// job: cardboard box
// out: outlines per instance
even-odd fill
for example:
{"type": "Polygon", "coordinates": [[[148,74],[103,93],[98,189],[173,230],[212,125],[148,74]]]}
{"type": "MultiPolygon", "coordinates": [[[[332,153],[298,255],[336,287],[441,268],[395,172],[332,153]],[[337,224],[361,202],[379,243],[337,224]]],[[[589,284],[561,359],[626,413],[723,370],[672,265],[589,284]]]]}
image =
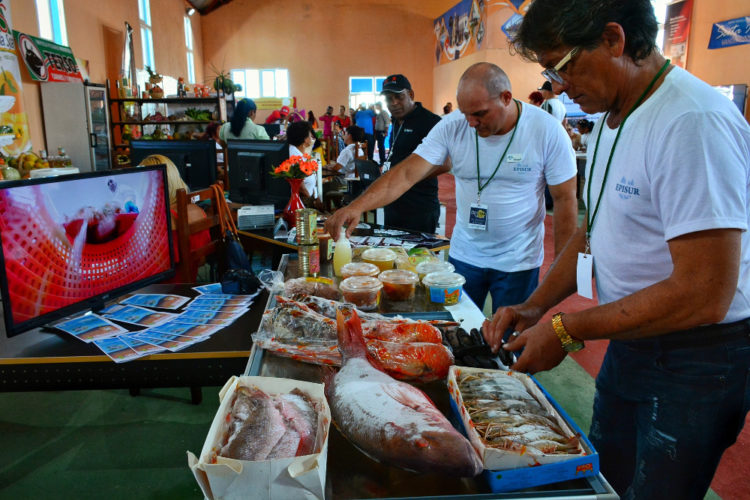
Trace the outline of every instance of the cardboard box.
{"type": "Polygon", "coordinates": [[[221,403],[205,440],[199,459],[191,452],[187,452],[189,465],[206,499],[272,499],[285,498],[308,499],[323,499],[325,494],[327,451],[331,414],[324,393],[324,385],[282,378],[241,376],[231,378],[219,393],[221,403]],[[314,454],[304,456],[256,462],[217,457],[216,463],[211,463],[213,452],[220,448],[228,426],[228,419],[235,392],[239,386],[255,386],[270,394],[288,393],[297,388],[308,394],[320,407],[314,454]]]}
{"type": "Polygon", "coordinates": [[[521,380],[529,391],[555,419],[567,436],[579,436],[582,454],[534,454],[526,452],[516,452],[486,447],[475,430],[466,410],[457,383],[457,377],[460,373],[475,372],[488,372],[492,370],[452,366],[448,376],[448,386],[451,397],[450,401],[452,409],[459,419],[465,433],[482,458],[485,466],[484,476],[493,492],[507,492],[589,476],[599,475],[599,457],[591,444],[582,431],[568,416],[547,392],[530,376],[517,372],[504,372],[521,380]]]}

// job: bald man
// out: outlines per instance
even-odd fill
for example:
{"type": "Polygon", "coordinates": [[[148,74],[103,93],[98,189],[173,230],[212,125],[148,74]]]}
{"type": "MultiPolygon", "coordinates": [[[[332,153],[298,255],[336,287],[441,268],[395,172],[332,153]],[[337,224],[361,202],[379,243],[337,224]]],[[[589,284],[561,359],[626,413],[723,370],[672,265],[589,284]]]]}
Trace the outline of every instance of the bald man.
{"type": "Polygon", "coordinates": [[[554,200],[554,233],[556,254],[560,252],[576,228],[577,206],[575,194],[576,163],[567,133],[553,117],[538,108],[513,99],[509,79],[502,69],[492,63],[477,63],[466,70],[459,83],[456,99],[462,115],[454,114],[444,118],[430,132],[413,154],[378,179],[365,193],[328,219],[326,227],[330,234],[337,234],[341,226],[346,225],[350,235],[363,212],[388,204],[421,180],[447,172],[446,159],[450,158],[455,179],[457,204],[456,225],[451,239],[450,260],[467,281],[463,290],[481,309],[489,291],[492,297],[493,313],[499,306],[523,302],[538,285],[539,269],[543,260],[544,218],[544,188],[547,183],[554,200]]]}

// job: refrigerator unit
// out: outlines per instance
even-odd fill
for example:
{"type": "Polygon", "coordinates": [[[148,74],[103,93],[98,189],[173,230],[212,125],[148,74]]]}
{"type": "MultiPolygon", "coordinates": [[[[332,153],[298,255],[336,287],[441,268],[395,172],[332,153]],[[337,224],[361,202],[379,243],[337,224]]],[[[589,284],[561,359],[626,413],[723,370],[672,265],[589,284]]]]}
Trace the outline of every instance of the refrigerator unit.
{"type": "Polygon", "coordinates": [[[64,83],[56,82],[41,83],[42,107],[45,128],[46,146],[49,155],[56,155],[59,147],[63,147],[71,158],[73,165],[82,172],[107,170],[111,168],[111,160],[109,132],[109,104],[105,85],[77,82],[64,83]]]}

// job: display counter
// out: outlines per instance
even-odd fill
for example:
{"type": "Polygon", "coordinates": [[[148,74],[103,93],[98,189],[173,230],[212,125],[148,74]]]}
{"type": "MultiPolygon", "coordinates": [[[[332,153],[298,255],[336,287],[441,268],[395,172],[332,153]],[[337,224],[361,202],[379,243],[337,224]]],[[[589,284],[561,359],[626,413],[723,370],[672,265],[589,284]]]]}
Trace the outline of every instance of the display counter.
{"type": "MultiPolygon", "coordinates": [[[[434,497],[457,499],[522,498],[616,499],[617,495],[601,475],[577,479],[512,493],[492,493],[482,476],[474,478],[457,478],[431,474],[417,474],[379,463],[367,457],[342,436],[335,426],[331,426],[328,448],[326,499],[376,498],[417,498],[434,497]]],[[[266,351],[254,345],[243,375],[276,377],[321,383],[330,368],[301,362],[266,351]]],[[[480,310],[465,295],[457,305],[446,307],[425,302],[425,298],[418,295],[412,306],[405,309],[402,304],[381,303],[381,312],[405,312],[408,317],[437,319],[453,319],[460,322],[466,328],[478,327],[484,318],[480,310]]],[[[457,421],[450,409],[449,395],[444,381],[437,381],[419,386],[432,400],[439,409],[457,426],[457,421]]],[[[285,254],[278,269],[293,278],[296,274],[296,261],[285,254]]],[[[275,299],[272,295],[268,299],[267,308],[275,306],[275,299]]]]}

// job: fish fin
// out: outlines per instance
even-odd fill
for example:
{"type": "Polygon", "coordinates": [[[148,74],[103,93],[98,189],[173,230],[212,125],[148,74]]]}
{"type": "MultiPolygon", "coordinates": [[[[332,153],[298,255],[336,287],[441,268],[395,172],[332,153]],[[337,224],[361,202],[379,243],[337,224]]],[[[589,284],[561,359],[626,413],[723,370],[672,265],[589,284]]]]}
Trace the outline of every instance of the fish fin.
{"type": "Polygon", "coordinates": [[[420,392],[424,395],[424,393],[415,388],[410,385],[408,391],[404,390],[404,388],[401,384],[397,383],[395,384],[390,384],[382,386],[383,390],[392,398],[401,404],[416,411],[420,411],[424,406],[423,402],[416,401],[413,397],[413,390],[416,390],[420,392]]]}
{"type": "Polygon", "coordinates": [[[338,344],[340,350],[345,361],[350,358],[358,357],[363,358],[367,358],[367,350],[362,331],[362,326],[359,318],[354,308],[349,306],[340,306],[337,311],[337,322],[338,344]]]}

